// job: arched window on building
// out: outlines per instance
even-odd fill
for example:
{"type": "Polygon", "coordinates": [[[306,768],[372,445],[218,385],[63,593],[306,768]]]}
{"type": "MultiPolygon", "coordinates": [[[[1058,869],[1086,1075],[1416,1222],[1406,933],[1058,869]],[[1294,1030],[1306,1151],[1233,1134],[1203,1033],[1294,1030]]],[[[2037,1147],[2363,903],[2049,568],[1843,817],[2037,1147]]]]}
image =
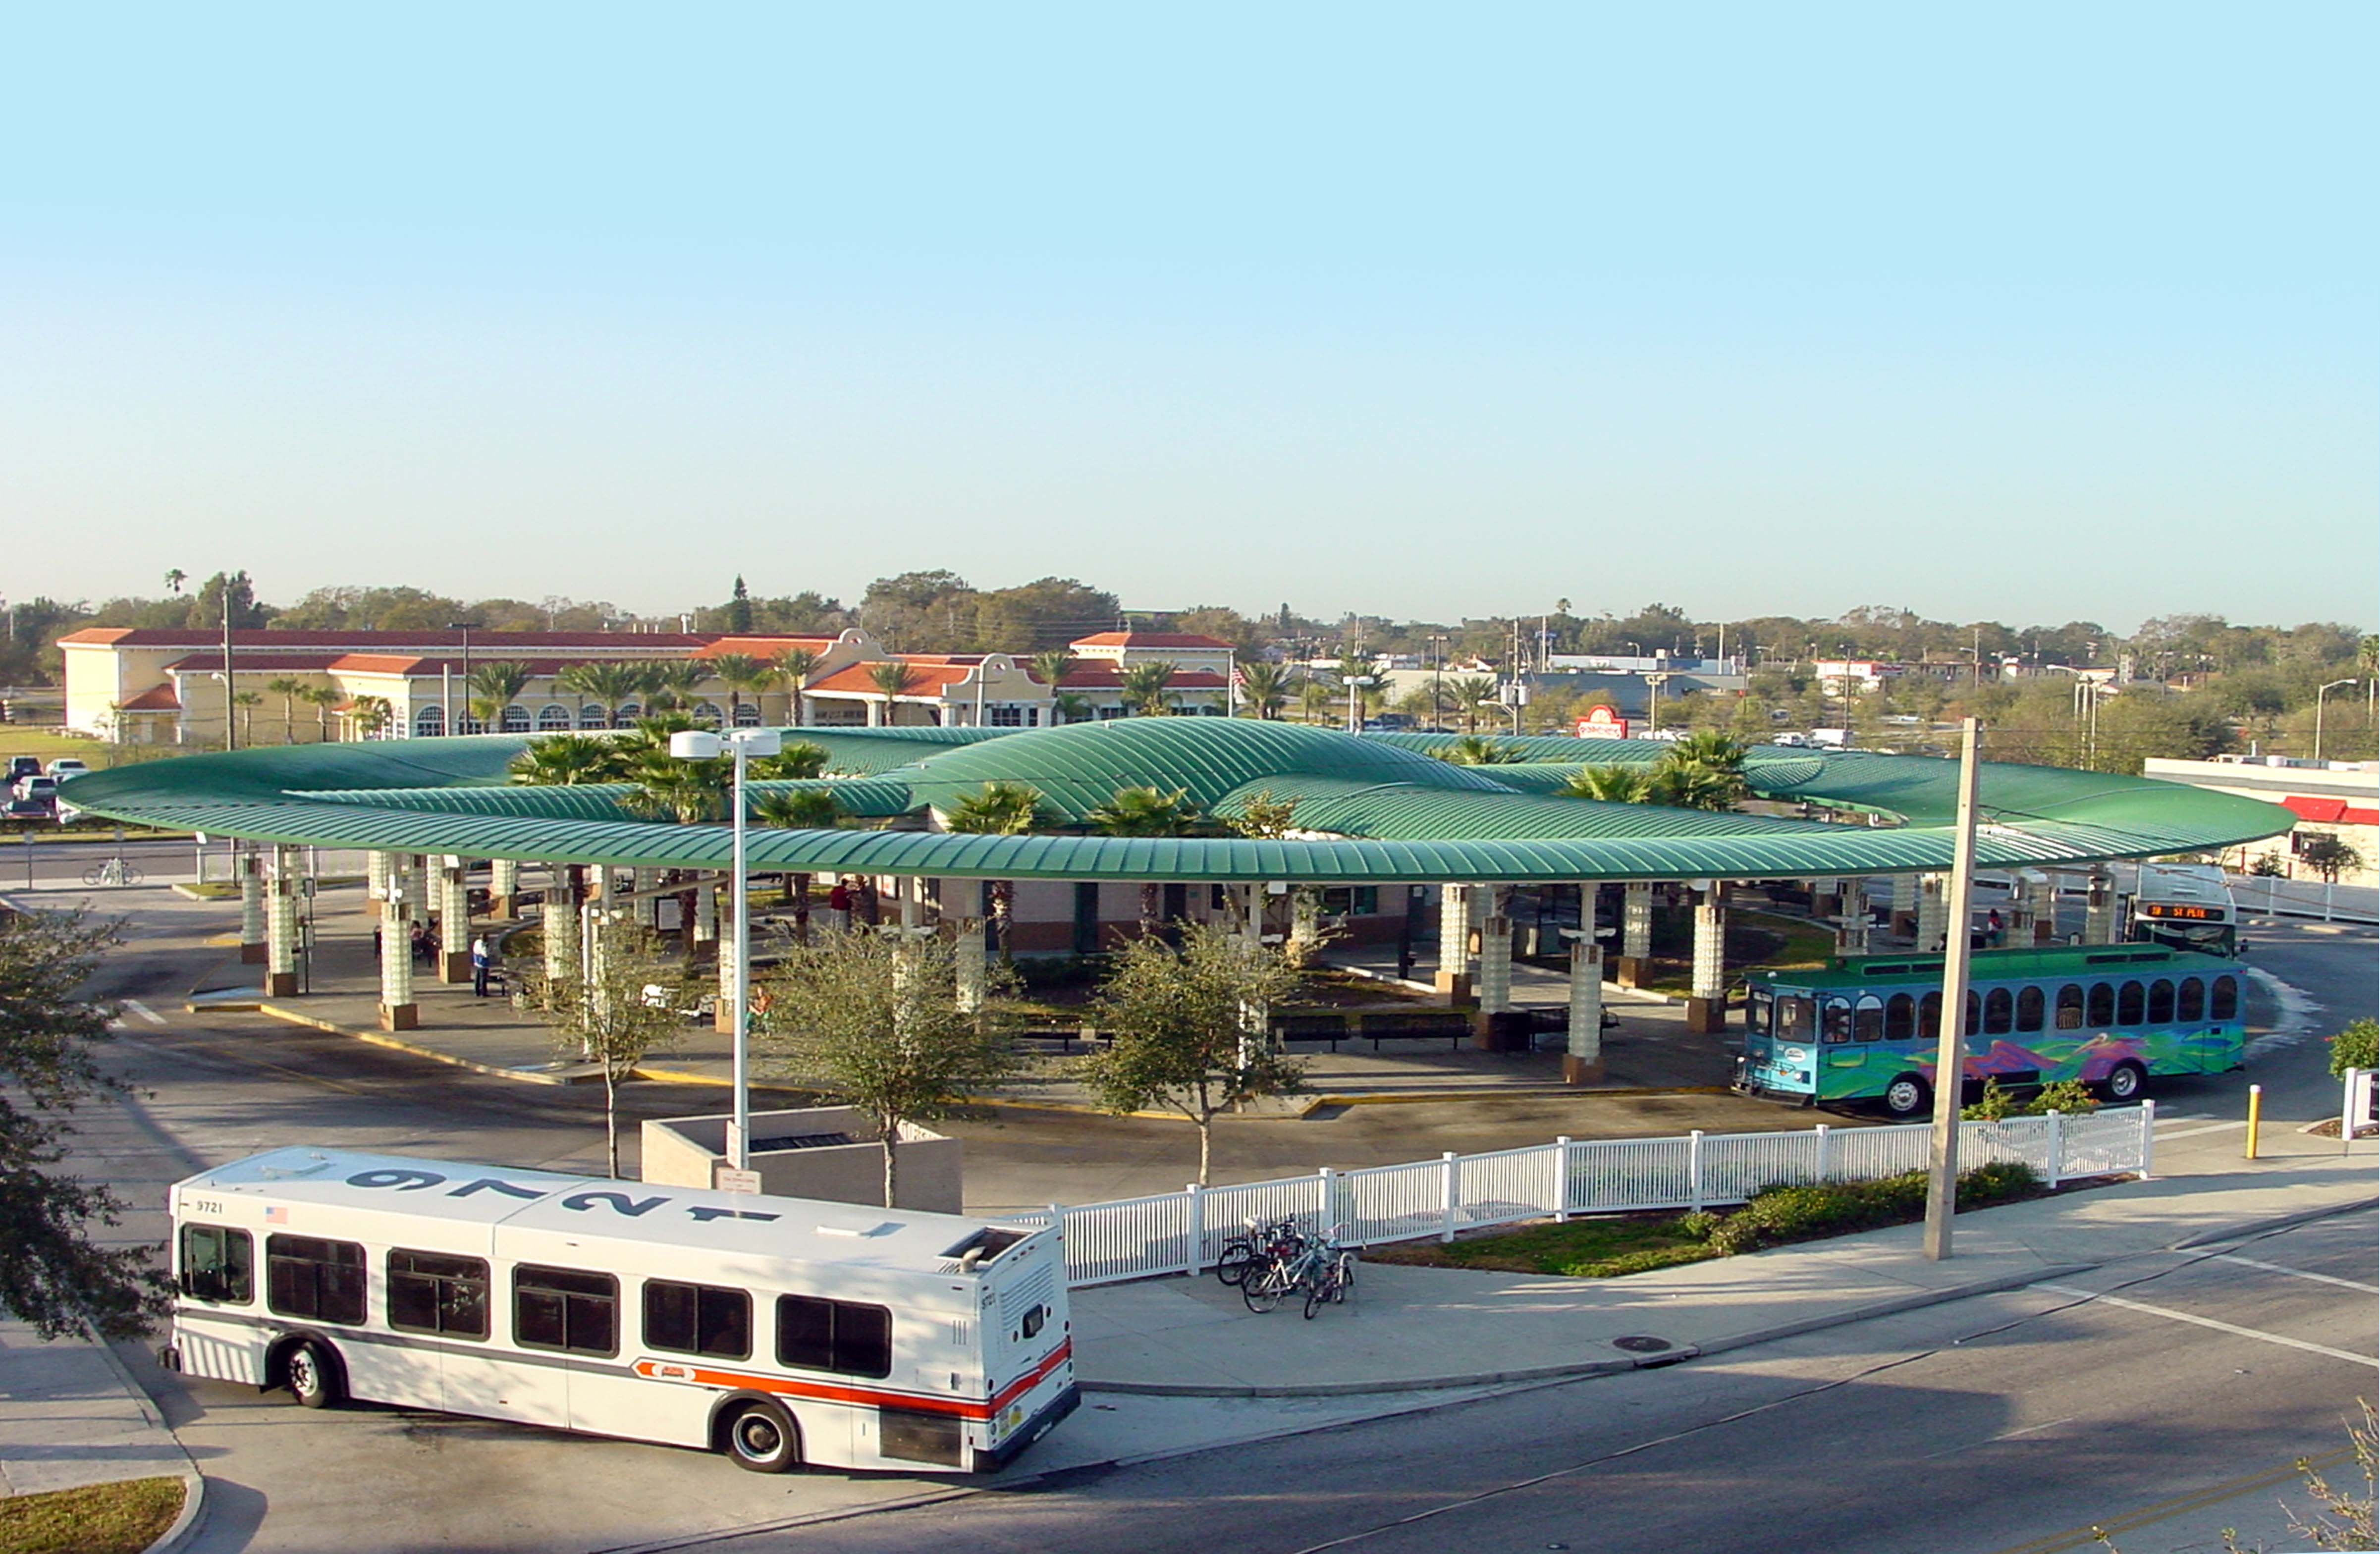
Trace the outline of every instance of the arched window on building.
{"type": "Polygon", "coordinates": [[[755,727],[760,725],[762,720],[760,709],[756,702],[740,702],[735,710],[735,724],[739,727],[755,727]]]}
{"type": "Polygon", "coordinates": [[[441,737],[444,733],[444,720],[443,709],[434,705],[418,710],[414,723],[414,737],[441,737]]]}
{"type": "Polygon", "coordinates": [[[540,710],[537,720],[537,725],[540,732],[565,732],[573,727],[572,714],[568,708],[556,704],[549,704],[540,710]]]}
{"type": "Polygon", "coordinates": [[[698,704],[694,710],[693,715],[698,722],[712,727],[719,727],[724,722],[722,709],[714,703],[706,700],[698,704]]]}
{"type": "Polygon", "coordinates": [[[611,726],[610,716],[606,709],[597,706],[589,705],[581,708],[578,716],[578,727],[582,730],[604,730],[611,726]]]}
{"type": "Polygon", "coordinates": [[[612,726],[615,729],[625,729],[632,728],[644,710],[638,702],[625,702],[615,710],[612,726]]]}
{"type": "Polygon", "coordinates": [[[507,704],[501,712],[499,725],[502,732],[508,734],[527,733],[531,729],[531,717],[527,708],[515,704],[507,704]]]}

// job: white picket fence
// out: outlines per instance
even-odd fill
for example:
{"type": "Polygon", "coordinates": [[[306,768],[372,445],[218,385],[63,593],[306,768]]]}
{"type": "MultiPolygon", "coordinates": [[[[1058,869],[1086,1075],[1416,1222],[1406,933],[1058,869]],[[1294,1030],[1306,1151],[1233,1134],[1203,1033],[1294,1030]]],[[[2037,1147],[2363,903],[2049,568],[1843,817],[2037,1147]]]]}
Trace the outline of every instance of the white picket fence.
{"type": "Polygon", "coordinates": [[[2380,1132],[2380,1071],[2350,1068],[2343,1074],[2341,1124],[2341,1138],[2351,1139],[2367,1133],[2380,1132]]]}
{"type": "MultiPolygon", "coordinates": [[[[1070,1280],[1074,1287],[1203,1270],[1245,1220],[1296,1216],[1361,1245],[1432,1237],[1450,1241],[1462,1231],[1536,1219],[1646,1209],[1693,1209],[1740,1203],[1767,1184],[1875,1179],[1926,1167],[1928,1123],[1847,1129],[1819,1124],[1806,1131],[1589,1141],[1561,1138],[1548,1145],[1350,1171],[1323,1168],[1317,1174],[1006,1215],[1019,1224],[1045,1225],[1062,1219],[1070,1280]]],[[[2052,1185],[2073,1177],[2152,1171],[2155,1106],[2140,1107],[1961,1123],[1961,1169],[1992,1161],[2022,1161],[2052,1185]]]]}

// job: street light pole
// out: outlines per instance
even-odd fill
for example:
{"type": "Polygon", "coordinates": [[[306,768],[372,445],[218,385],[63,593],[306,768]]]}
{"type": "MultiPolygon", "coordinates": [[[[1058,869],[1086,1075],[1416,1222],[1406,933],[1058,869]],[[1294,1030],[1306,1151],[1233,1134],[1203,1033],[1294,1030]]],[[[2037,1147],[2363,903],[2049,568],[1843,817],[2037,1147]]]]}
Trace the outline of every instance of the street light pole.
{"type": "Polygon", "coordinates": [[[731,951],[735,960],[731,993],[733,1022],[733,1111],[726,1149],[730,1168],[739,1172],[749,1171],[749,938],[746,795],[748,757],[779,754],[783,738],[776,729],[754,728],[722,734],[707,730],[684,731],[671,735],[671,756],[680,759],[713,759],[725,753],[733,756],[732,813],[731,951]]]}
{"type": "Polygon", "coordinates": [[[2352,677],[2331,682],[2319,687],[2317,693],[2317,711],[2313,740],[2313,759],[2322,760],[2324,724],[2324,698],[2329,689],[2357,683],[2352,677]]]}

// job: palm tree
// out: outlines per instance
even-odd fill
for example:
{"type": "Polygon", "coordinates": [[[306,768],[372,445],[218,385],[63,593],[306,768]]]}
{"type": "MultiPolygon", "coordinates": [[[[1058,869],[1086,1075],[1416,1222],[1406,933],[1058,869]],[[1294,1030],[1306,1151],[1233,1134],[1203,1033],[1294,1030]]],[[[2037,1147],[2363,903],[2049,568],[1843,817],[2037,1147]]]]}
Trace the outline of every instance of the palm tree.
{"type": "MultiPolygon", "coordinates": [[[[763,795],[753,807],[753,817],[760,825],[775,829],[832,829],[840,824],[844,813],[834,795],[824,789],[778,790],[763,795]]],[[[798,942],[808,943],[810,872],[790,872],[787,884],[795,905],[795,938],[798,942]]]]}
{"type": "Polygon", "coordinates": [[[255,707],[262,704],[263,697],[255,691],[235,691],[229,698],[232,705],[239,710],[243,743],[252,743],[252,713],[255,707]]]}
{"type": "Polygon", "coordinates": [[[871,726],[892,726],[894,722],[894,699],[907,694],[912,685],[913,670],[905,661],[895,660],[875,664],[868,670],[868,678],[882,698],[881,703],[870,703],[871,726]]]}
{"type": "Polygon", "coordinates": [[[735,653],[719,654],[709,662],[711,674],[727,686],[730,698],[728,725],[736,726],[742,692],[754,692],[757,705],[759,694],[776,679],[780,672],[775,664],[750,655],[735,653]]]}
{"type": "MultiPolygon", "coordinates": [[[[945,830],[954,832],[999,835],[1025,834],[1047,820],[1042,811],[1043,794],[1027,783],[1004,780],[988,781],[979,792],[960,796],[944,814],[945,830]]],[[[994,947],[1004,959],[1009,953],[1009,931],[1013,916],[1014,880],[1002,879],[991,880],[990,890],[994,947]]]]}
{"type": "Polygon", "coordinates": [[[1449,697],[1462,715],[1464,734],[1475,733],[1481,710],[1497,700],[1497,686],[1492,679],[1483,676],[1471,676],[1451,682],[1446,688],[1449,697]]]}
{"type": "Polygon", "coordinates": [[[696,694],[700,685],[710,677],[705,666],[690,661],[654,661],[643,666],[642,677],[651,708],[657,710],[691,712],[696,694]]]}
{"type": "Polygon", "coordinates": [[[358,738],[366,740],[379,737],[389,728],[395,718],[394,705],[388,698],[370,695],[354,698],[350,707],[350,720],[358,738]]]}
{"type": "MultiPolygon", "coordinates": [[[[1187,799],[1184,788],[1163,792],[1150,785],[1122,788],[1088,812],[1086,818],[1097,834],[1120,837],[1178,837],[1194,834],[1206,825],[1206,818],[1198,805],[1187,799]]],[[[1154,930],[1159,917],[1160,883],[1152,880],[1141,886],[1140,922],[1144,934],[1154,930]]]]}
{"type": "Polygon", "coordinates": [[[1076,693],[1062,692],[1052,698],[1052,716],[1060,723],[1071,723],[1082,722],[1091,717],[1094,708],[1087,698],[1076,693]]]}
{"type": "Polygon", "coordinates": [[[614,782],[623,779],[619,742],[579,733],[539,737],[514,757],[507,769],[511,783],[528,785],[577,785],[614,782]]]}
{"type": "Polygon", "coordinates": [[[308,688],[303,682],[288,676],[280,676],[267,682],[266,690],[282,698],[284,705],[285,744],[294,744],[294,701],[308,688]]]}
{"type": "Polygon", "coordinates": [[[1609,765],[1585,768],[1575,773],[1555,791],[1559,795],[1621,803],[1653,803],[1653,768],[1640,766],[1609,765]]]}
{"type": "Polygon", "coordinates": [[[1432,758],[1451,764],[1473,766],[1519,763],[1528,759],[1526,751],[1477,735],[1466,735],[1449,744],[1434,747],[1426,753],[1432,758]]]}
{"type": "Polygon", "coordinates": [[[1304,678],[1297,687],[1296,696],[1305,721],[1311,722],[1326,722],[1325,715],[1335,696],[1330,686],[1317,680],[1304,678]]]}
{"type": "Polygon", "coordinates": [[[807,710],[803,694],[820,655],[808,649],[791,648],[779,654],[775,663],[780,674],[788,688],[788,721],[796,726],[807,725],[807,710]]]}
{"type": "MultiPolygon", "coordinates": [[[[586,662],[577,662],[563,666],[554,678],[554,687],[558,693],[569,696],[573,698],[573,727],[582,724],[586,704],[590,700],[601,701],[597,689],[601,677],[596,672],[611,666],[586,662]]],[[[606,722],[610,709],[606,706],[606,722]]]]}
{"type": "Polygon", "coordinates": [[[1285,666],[1266,662],[1256,662],[1240,666],[1243,698],[1259,720],[1276,721],[1299,683],[1297,675],[1285,666]]]}
{"type": "Polygon", "coordinates": [[[747,763],[747,775],[755,779],[779,781],[812,780],[821,776],[829,756],[824,747],[811,741],[798,740],[782,745],[778,754],[750,759],[747,763]]]}
{"type": "Polygon", "coordinates": [[[318,742],[331,742],[330,713],[345,698],[337,688],[331,686],[302,688],[298,697],[316,708],[318,718],[318,742]]]}
{"type": "Polygon", "coordinates": [[[1168,661],[1153,661],[1124,667],[1120,675],[1120,688],[1124,706],[1135,715],[1161,716],[1170,711],[1172,698],[1166,690],[1177,670],[1177,665],[1168,661]]]}
{"type": "Polygon", "coordinates": [[[1049,688],[1054,698],[1062,699],[1062,683],[1077,660],[1069,649],[1056,648],[1034,653],[1029,661],[1033,675],[1049,688]]]}
{"type": "Polygon", "coordinates": [[[649,816],[671,819],[681,824],[713,822],[726,819],[733,779],[732,757],[686,760],[669,754],[665,740],[660,748],[640,751],[628,762],[627,778],[636,787],[625,801],[629,808],[649,816]]]}
{"type": "Polygon", "coordinates": [[[499,659],[475,665],[467,682],[467,702],[475,722],[485,731],[500,728],[504,712],[519,696],[532,676],[527,665],[499,659]]]}
{"type": "Polygon", "coordinates": [[[1743,770],[1748,747],[1721,730],[1702,730],[1670,746],[1656,768],[1655,782],[1662,791],[1658,801],[1683,807],[1722,812],[1731,810],[1751,793],[1743,770]]]}

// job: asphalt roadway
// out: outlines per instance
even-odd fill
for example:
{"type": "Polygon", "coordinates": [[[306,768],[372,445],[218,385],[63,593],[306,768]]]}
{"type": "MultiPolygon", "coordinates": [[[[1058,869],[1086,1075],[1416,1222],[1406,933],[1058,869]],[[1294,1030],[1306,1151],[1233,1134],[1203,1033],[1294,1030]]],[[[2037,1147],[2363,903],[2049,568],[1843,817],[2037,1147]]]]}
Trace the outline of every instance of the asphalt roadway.
{"type": "MultiPolygon", "coordinates": [[[[1311,1434],[982,1493],[915,1479],[823,1474],[758,1479],[700,1454],[397,1410],[298,1411],[280,1397],[165,1376],[126,1351],[213,1487],[197,1550],[616,1549],[656,1548],[912,1549],[958,1540],[990,1549],[1160,1549],[1230,1541],[1252,1548],[1585,1548],[2046,1550],[2088,1545],[2082,1529],[2234,1486],[2211,1510],[2184,1508],[2118,1536],[2125,1550],[2212,1547],[2210,1514],[2274,1535],[2289,1461],[2346,1444],[2341,1422],[2373,1389],[2373,1369],[2324,1351],[2369,1352],[2374,1326],[2373,1222],[2368,1213],[2290,1231],[2215,1256],[2131,1259],[2089,1281],[2133,1303],[2071,1309],[2072,1297],[2035,1288],[1958,1303],[1652,1372],[1524,1390],[1366,1423],[1358,1407],[1240,1405],[1311,1434]]],[[[116,1057],[144,1093],[125,1111],[88,1113],[79,1163],[143,1206],[120,1230],[128,1241],[161,1237],[163,1185],[198,1165],[298,1138],[582,1170],[601,1160],[599,1116],[582,1091],[507,1084],[250,1015],[181,1014],[177,995],[222,954],[203,941],[234,920],[226,908],[146,891],[115,893],[107,904],[135,910],[133,946],[110,963],[96,992],[131,1001],[116,1057]]],[[[1355,1108],[1330,1123],[1247,1123],[1244,1138],[1343,1162],[1597,1130],[1590,1123],[1548,1127],[1541,1100],[1468,1107],[1461,1135],[1442,1135],[1423,1107],[1355,1108]]],[[[2372,1007],[2369,935],[2263,934],[2258,955],[2331,1005],[2258,1062],[2279,1094],[2326,1099],[2312,1033],[2372,1007]]],[[[977,1157],[1029,1172],[1032,1159],[1146,1150],[1168,1169],[1188,1144],[1166,1123],[1036,1115],[988,1125],[977,1157]]],[[[1164,1433],[1164,1409],[1216,1411],[1222,1403],[1103,1398],[1068,1427],[1164,1433]]],[[[2238,1101],[2236,1081],[2168,1102],[2220,1122],[2238,1101]]],[[[681,1110],[676,1094],[634,1100],[644,1115],[681,1110]]]]}

